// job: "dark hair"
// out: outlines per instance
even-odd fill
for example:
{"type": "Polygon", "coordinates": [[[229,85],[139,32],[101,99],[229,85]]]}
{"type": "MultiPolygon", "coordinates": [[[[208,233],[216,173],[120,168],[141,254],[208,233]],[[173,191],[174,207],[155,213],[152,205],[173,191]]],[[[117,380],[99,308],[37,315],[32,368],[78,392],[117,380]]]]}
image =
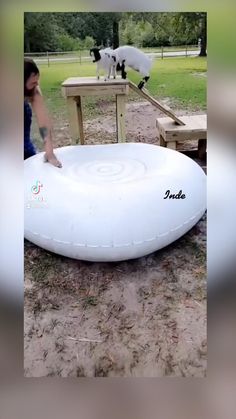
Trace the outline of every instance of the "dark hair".
{"type": "Polygon", "coordinates": [[[39,70],[35,62],[30,58],[24,58],[24,86],[25,96],[30,95],[34,92],[29,93],[31,92],[26,88],[26,83],[29,78],[31,74],[35,74],[35,75],[39,74],[39,70]]]}
{"type": "Polygon", "coordinates": [[[30,58],[24,58],[24,82],[25,84],[31,74],[39,74],[39,70],[35,62],[30,58]]]}

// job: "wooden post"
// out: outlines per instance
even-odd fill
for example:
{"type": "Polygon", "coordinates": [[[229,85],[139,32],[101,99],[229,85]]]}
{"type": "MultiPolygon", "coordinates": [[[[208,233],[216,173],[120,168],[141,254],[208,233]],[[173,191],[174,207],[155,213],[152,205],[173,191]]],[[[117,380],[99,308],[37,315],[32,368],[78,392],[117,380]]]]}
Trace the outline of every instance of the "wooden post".
{"type": "Polygon", "coordinates": [[[47,50],[47,56],[48,66],[49,68],[49,55],[47,50]]]}
{"type": "Polygon", "coordinates": [[[160,135],[159,138],[160,146],[166,147],[167,144],[164,139],[162,135],[160,135]]]}
{"type": "Polygon", "coordinates": [[[80,144],[83,145],[84,143],[84,139],[83,122],[82,104],[82,100],[81,96],[78,96],[77,100],[76,98],[77,106],[78,123],[79,125],[79,134],[80,144]]]}
{"type": "Polygon", "coordinates": [[[168,141],[167,144],[167,148],[171,149],[176,150],[176,141],[168,141]]]}
{"type": "Polygon", "coordinates": [[[117,133],[117,141],[120,142],[124,142],[126,141],[125,130],[125,111],[126,95],[124,94],[117,94],[116,97],[116,113],[117,133]]]}
{"type": "Polygon", "coordinates": [[[81,97],[78,97],[75,101],[75,98],[71,97],[67,97],[67,101],[69,118],[69,123],[70,131],[73,142],[73,144],[84,144],[83,122],[82,114],[82,110],[81,97]]]}
{"type": "Polygon", "coordinates": [[[187,56],[187,44],[186,46],[186,58],[187,56]]]}
{"type": "Polygon", "coordinates": [[[161,48],[161,57],[163,60],[163,45],[161,48]]]}
{"type": "Polygon", "coordinates": [[[158,120],[156,120],[157,136],[157,143],[161,146],[166,147],[166,143],[162,135],[161,134],[158,123],[158,120]]]}
{"type": "Polygon", "coordinates": [[[201,159],[205,159],[206,157],[206,139],[199,139],[198,142],[198,157],[201,159]]]}

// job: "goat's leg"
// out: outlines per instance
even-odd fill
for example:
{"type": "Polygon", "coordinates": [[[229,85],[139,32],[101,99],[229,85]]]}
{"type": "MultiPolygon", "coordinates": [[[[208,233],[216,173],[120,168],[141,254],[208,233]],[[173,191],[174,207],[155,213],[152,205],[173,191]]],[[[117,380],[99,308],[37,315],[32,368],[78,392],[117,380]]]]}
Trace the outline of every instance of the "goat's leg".
{"type": "Polygon", "coordinates": [[[150,76],[147,76],[143,77],[143,78],[138,85],[138,87],[140,90],[144,87],[145,83],[149,80],[150,76]]]}
{"type": "Polygon", "coordinates": [[[112,65],[112,71],[113,79],[116,79],[116,66],[114,65],[112,65]]]}
{"type": "Polygon", "coordinates": [[[107,78],[109,80],[110,79],[111,71],[111,66],[109,66],[107,78]]]}
{"type": "Polygon", "coordinates": [[[144,80],[141,80],[138,85],[138,88],[141,90],[144,86],[145,83],[144,80]]]}
{"type": "Polygon", "coordinates": [[[99,80],[100,76],[99,75],[99,67],[97,64],[96,73],[97,80],[99,80]]]}
{"type": "Polygon", "coordinates": [[[116,71],[121,71],[122,68],[119,62],[118,62],[116,66],[116,71]]]}
{"type": "Polygon", "coordinates": [[[126,79],[127,73],[125,70],[125,63],[124,65],[125,61],[125,60],[122,61],[121,70],[121,75],[122,79],[126,79]]]}

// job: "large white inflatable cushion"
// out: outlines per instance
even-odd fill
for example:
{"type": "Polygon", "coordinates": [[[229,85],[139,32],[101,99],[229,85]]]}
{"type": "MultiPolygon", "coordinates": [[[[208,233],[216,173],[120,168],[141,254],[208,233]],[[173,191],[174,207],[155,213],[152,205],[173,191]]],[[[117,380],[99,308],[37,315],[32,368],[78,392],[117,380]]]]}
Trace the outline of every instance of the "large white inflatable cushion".
{"type": "Polygon", "coordinates": [[[108,145],[70,146],[56,149],[55,153],[64,166],[60,169],[44,162],[44,152],[25,160],[25,237],[40,247],[67,257],[92,261],[117,261],[135,258],[146,255],[159,249],[178,239],[196,224],[205,212],[206,206],[206,176],[199,165],[181,153],[163,147],[141,143],[125,143],[108,145]]]}

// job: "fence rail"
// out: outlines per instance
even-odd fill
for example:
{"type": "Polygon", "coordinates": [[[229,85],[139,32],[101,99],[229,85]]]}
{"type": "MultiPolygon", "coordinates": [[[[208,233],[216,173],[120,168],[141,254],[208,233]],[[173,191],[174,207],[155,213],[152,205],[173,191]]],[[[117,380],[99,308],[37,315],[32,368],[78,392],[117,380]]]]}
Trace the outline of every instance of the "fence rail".
{"type": "MultiPolygon", "coordinates": [[[[50,64],[63,63],[77,63],[82,64],[87,62],[91,62],[91,58],[88,50],[77,50],[79,51],[74,51],[40,52],[35,52],[25,53],[23,57],[29,57],[34,59],[36,63],[41,64],[45,64],[50,66],[50,64]]],[[[146,54],[153,58],[161,58],[161,59],[173,57],[194,56],[199,55],[200,50],[199,46],[193,45],[188,45],[186,46],[174,47],[170,47],[150,48],[142,49],[146,54]]]]}

